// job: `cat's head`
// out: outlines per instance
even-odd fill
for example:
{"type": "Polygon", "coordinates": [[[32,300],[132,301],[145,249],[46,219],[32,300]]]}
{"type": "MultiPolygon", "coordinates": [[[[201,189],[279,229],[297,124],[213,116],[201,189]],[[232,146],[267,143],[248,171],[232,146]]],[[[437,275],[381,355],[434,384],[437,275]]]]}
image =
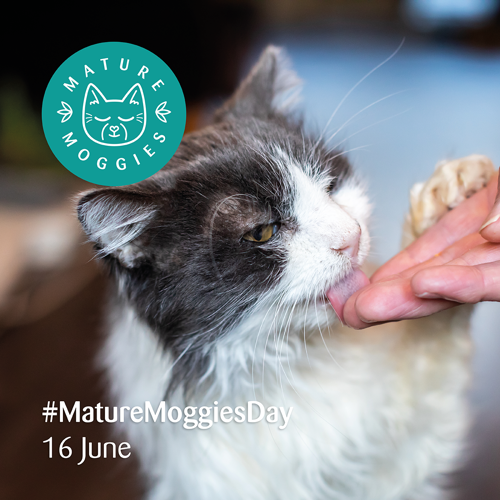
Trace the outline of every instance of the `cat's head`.
{"type": "Polygon", "coordinates": [[[82,118],[84,131],[91,140],[99,144],[107,146],[121,146],[133,143],[142,136],[146,126],[146,112],[144,96],[141,85],[137,83],[120,99],[107,99],[96,85],[90,83],[85,92],[82,118]]]}
{"type": "Polygon", "coordinates": [[[284,93],[293,82],[293,74],[283,67],[281,50],[270,46],[233,96],[216,114],[214,123],[205,129],[186,135],[176,153],[166,166],[151,178],[132,186],[94,190],[83,195],[78,204],[78,215],[84,229],[107,264],[118,277],[121,293],[175,354],[183,356],[176,369],[193,364],[221,337],[238,334],[236,326],[247,320],[256,309],[270,307],[272,303],[288,307],[309,302],[319,307],[331,308],[324,300],[326,293],[346,293],[368,251],[369,239],[366,225],[369,212],[368,202],[345,156],[304,133],[300,123],[282,107],[284,93]]]}

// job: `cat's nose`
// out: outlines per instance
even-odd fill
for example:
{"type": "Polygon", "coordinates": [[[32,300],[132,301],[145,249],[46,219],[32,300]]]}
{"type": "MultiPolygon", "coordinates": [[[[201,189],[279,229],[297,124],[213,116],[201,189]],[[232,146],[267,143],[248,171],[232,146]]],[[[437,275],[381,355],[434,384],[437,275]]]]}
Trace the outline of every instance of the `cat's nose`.
{"type": "Polygon", "coordinates": [[[341,252],[347,255],[352,259],[358,256],[359,249],[359,245],[361,233],[360,229],[349,234],[346,238],[341,247],[333,250],[341,252]]]}

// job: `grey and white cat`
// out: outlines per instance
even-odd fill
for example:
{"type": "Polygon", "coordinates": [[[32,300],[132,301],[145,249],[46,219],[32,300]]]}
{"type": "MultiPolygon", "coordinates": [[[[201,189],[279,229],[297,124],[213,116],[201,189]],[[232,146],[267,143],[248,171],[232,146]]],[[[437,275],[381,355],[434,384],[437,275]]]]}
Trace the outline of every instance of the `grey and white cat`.
{"type": "MultiPolygon", "coordinates": [[[[281,51],[270,46],[230,100],[216,114],[214,124],[185,136],[176,154],[160,172],[136,185],[85,192],[78,204],[79,220],[117,282],[107,338],[101,355],[116,405],[129,407],[166,401],[168,406],[244,406],[253,399],[270,406],[294,407],[287,429],[281,430],[275,425],[240,423],[217,424],[206,430],[187,430],[173,423],[125,423],[124,430],[140,460],[148,500],[272,500],[428,500],[447,497],[441,485],[444,474],[454,469],[461,452],[468,419],[463,394],[469,375],[469,308],[460,307],[424,319],[378,326],[360,333],[341,326],[327,297],[340,313],[347,296],[367,281],[359,269],[369,252],[368,220],[370,209],[363,187],[343,154],[328,149],[320,140],[305,133],[300,123],[276,103],[293,80],[293,74],[283,67],[281,51]]],[[[433,176],[436,190],[415,189],[412,205],[424,204],[430,221],[438,217],[438,189],[451,183],[460,191],[458,168],[445,175],[440,167],[433,176]]],[[[490,174],[479,157],[469,157],[459,167],[476,173],[481,187],[490,174]]]]}
{"type": "Polygon", "coordinates": [[[86,134],[92,141],[105,146],[123,146],[133,143],[141,137],[146,127],[146,111],[144,94],[141,85],[137,83],[131,87],[122,99],[107,99],[96,85],[91,83],[87,87],[84,98],[82,117],[83,127],[86,134]]]}

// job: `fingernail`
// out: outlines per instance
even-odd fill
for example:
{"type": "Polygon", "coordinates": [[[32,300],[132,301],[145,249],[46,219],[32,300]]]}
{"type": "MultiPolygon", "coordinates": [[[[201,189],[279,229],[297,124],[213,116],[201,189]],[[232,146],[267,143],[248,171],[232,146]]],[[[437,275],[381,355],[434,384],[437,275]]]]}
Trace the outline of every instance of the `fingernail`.
{"type": "Polygon", "coordinates": [[[354,326],[350,325],[347,321],[342,325],[355,330],[359,330],[359,327],[354,326]]]}
{"type": "Polygon", "coordinates": [[[442,296],[427,292],[423,292],[419,294],[415,294],[416,297],[426,299],[431,299],[442,298],[442,296]]]}
{"type": "Polygon", "coordinates": [[[370,320],[365,318],[358,314],[359,319],[364,323],[369,324],[377,323],[380,320],[370,320]]]}
{"type": "Polygon", "coordinates": [[[415,294],[417,297],[425,299],[440,299],[450,301],[452,302],[463,303],[463,302],[456,299],[457,298],[452,298],[442,295],[427,292],[423,292],[420,294],[415,294]]]}
{"type": "Polygon", "coordinates": [[[500,219],[500,214],[497,214],[497,215],[488,220],[479,230],[479,232],[480,232],[487,227],[500,219]]]}

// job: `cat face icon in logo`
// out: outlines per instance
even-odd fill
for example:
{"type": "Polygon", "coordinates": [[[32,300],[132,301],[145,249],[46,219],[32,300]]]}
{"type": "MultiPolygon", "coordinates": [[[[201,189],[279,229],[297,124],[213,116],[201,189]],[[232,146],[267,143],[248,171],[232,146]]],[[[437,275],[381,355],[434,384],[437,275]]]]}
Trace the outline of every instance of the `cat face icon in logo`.
{"type": "Polygon", "coordinates": [[[175,75],[165,62],[153,53],[139,46],[121,42],[105,42],[86,47],[75,53],[60,65],[48,83],[42,106],[42,123],[47,142],[59,162],[74,174],[87,181],[105,186],[124,186],[147,179],[166,166],[181,142],[186,122],[186,107],[182,89],[175,75]]]}
{"type": "Polygon", "coordinates": [[[87,87],[84,98],[82,118],[84,131],[89,138],[96,143],[106,146],[125,146],[138,140],[146,128],[146,109],[143,89],[139,83],[134,84],[122,99],[107,99],[95,84],[90,83],[87,87]]]}

